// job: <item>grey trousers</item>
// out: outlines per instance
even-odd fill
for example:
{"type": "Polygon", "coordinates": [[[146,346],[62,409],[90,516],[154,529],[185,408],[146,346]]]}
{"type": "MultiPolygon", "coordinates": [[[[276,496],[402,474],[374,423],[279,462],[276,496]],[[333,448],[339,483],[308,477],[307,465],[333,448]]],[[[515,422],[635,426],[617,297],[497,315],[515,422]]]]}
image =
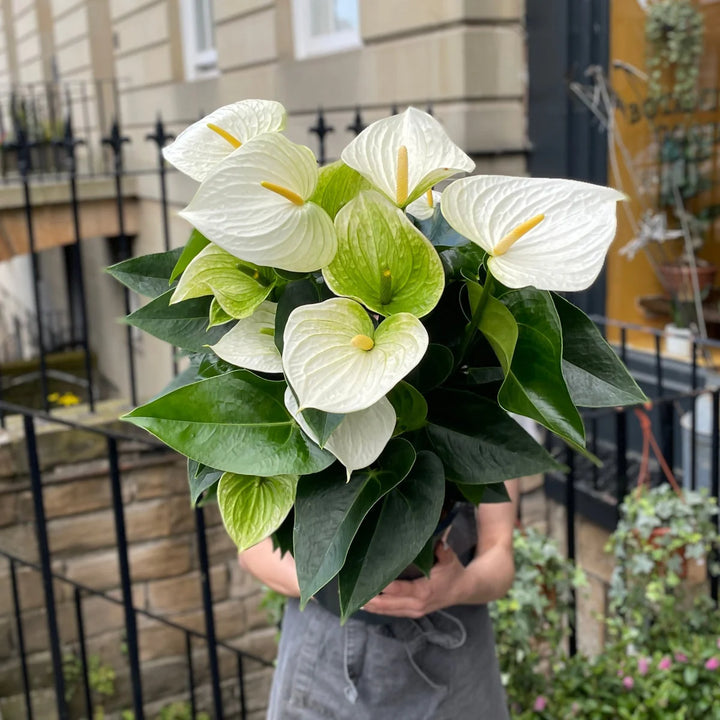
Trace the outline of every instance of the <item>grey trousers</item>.
{"type": "Polygon", "coordinates": [[[415,620],[390,618],[384,625],[351,619],[342,627],[338,618],[314,601],[310,602],[304,612],[300,612],[297,600],[289,600],[284,616],[277,668],[273,682],[267,720],[510,720],[501,682],[490,620],[486,606],[459,606],[415,620]]]}

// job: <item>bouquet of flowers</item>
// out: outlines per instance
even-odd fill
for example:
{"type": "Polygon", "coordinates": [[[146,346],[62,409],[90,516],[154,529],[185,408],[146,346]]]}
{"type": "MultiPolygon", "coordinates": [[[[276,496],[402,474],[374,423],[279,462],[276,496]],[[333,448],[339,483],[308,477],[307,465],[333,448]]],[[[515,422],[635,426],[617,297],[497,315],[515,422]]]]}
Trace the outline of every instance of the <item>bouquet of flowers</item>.
{"type": "Polygon", "coordinates": [[[295,555],[303,603],[335,579],[342,619],[347,618],[412,563],[428,572],[440,518],[461,498],[473,503],[507,501],[504,480],[558,468],[556,461],[509,414],[531,418],[586,455],[579,406],[613,406],[643,402],[645,397],[587,316],[556,292],[586,289],[598,275],[615,232],[617,191],[574,181],[493,176],[465,176],[436,191],[433,186],[474,168],[474,162],[452,142],[436,119],[414,108],[370,125],[345,148],[339,161],[319,169],[312,151],[284,136],[285,109],[274,101],[246,100],[219,109],[183,131],[165,151],[166,160],[201,184],[182,216],[194,227],[185,248],[131,259],[108,269],[119,281],[153,299],[126,320],[185,352],[189,366],[158,396],[124,416],[187,457],[192,501],[215,495],[227,530],[241,551],[272,535],[277,545],[295,555]]]}

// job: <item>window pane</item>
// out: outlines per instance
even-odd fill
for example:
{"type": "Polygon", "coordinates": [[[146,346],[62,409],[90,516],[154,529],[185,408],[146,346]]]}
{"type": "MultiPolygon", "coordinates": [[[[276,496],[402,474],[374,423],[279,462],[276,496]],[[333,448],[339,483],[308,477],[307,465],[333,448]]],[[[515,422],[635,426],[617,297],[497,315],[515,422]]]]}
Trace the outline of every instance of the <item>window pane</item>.
{"type": "Polygon", "coordinates": [[[310,0],[310,35],[314,37],[333,34],[339,32],[356,29],[358,25],[358,15],[357,0],[310,0]]]}
{"type": "Polygon", "coordinates": [[[358,29],[358,4],[357,0],[334,0],[334,13],[335,31],[348,30],[358,29]]]}
{"type": "Polygon", "coordinates": [[[210,4],[210,0],[194,0],[194,10],[195,32],[197,47],[197,51],[200,52],[214,48],[212,21],[212,17],[210,4]]]}

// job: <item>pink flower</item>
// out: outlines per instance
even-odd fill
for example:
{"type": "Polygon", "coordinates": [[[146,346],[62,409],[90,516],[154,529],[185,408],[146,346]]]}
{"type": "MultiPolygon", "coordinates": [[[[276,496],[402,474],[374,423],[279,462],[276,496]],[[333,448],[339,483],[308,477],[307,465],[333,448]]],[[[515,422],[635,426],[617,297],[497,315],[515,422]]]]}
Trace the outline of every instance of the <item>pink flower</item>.
{"type": "Polygon", "coordinates": [[[717,657],[713,656],[706,661],[705,666],[706,670],[717,670],[720,666],[720,661],[717,657]]]}
{"type": "Polygon", "coordinates": [[[537,712],[542,712],[546,708],[547,704],[547,700],[544,696],[540,695],[535,699],[533,709],[537,712]]]}
{"type": "Polygon", "coordinates": [[[674,656],[675,660],[680,663],[684,663],[688,662],[688,658],[685,654],[681,652],[678,652],[674,654],[674,656]]]}
{"type": "Polygon", "coordinates": [[[658,664],[658,669],[663,670],[667,670],[671,667],[672,663],[672,662],[669,656],[664,656],[660,661],[658,664]]]}
{"type": "Polygon", "coordinates": [[[634,682],[633,678],[629,676],[625,676],[622,681],[624,687],[629,690],[633,688],[634,686],[634,682]]]}
{"type": "Polygon", "coordinates": [[[647,674],[649,667],[649,660],[641,656],[638,660],[638,670],[639,674],[643,676],[647,674]]]}

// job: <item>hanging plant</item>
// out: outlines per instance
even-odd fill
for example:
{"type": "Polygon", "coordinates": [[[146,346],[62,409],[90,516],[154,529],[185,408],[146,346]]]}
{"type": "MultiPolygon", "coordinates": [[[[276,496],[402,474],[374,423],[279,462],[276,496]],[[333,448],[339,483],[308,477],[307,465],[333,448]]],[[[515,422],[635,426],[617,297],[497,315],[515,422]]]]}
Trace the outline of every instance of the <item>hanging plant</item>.
{"type": "Polygon", "coordinates": [[[703,47],[704,22],[703,17],[691,0],[659,0],[649,6],[645,27],[650,96],[657,98],[662,93],[662,80],[664,71],[672,70],[674,82],[671,93],[683,109],[691,109],[696,100],[696,87],[699,74],[699,63],[703,47]]]}

